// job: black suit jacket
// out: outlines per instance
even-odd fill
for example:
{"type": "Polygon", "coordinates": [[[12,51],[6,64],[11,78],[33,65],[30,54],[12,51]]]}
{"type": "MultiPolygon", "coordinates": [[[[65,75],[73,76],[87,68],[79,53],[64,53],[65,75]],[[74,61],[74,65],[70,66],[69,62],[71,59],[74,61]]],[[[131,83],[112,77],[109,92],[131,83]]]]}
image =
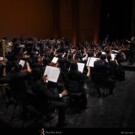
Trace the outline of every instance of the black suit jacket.
{"type": "Polygon", "coordinates": [[[131,52],[135,52],[135,42],[131,42],[133,43],[130,43],[130,46],[129,51],[131,52]]]}
{"type": "Polygon", "coordinates": [[[105,77],[108,77],[110,71],[110,67],[108,62],[107,64],[106,62],[102,60],[97,60],[99,61],[95,61],[94,64],[94,72],[98,73],[102,73],[107,76],[105,77]]]}
{"type": "Polygon", "coordinates": [[[33,93],[35,93],[38,97],[43,106],[47,108],[53,106],[54,104],[53,103],[58,101],[59,102],[61,98],[60,98],[59,94],[54,93],[52,90],[48,89],[44,82],[40,80],[33,80],[32,83],[32,89],[33,93]]]}

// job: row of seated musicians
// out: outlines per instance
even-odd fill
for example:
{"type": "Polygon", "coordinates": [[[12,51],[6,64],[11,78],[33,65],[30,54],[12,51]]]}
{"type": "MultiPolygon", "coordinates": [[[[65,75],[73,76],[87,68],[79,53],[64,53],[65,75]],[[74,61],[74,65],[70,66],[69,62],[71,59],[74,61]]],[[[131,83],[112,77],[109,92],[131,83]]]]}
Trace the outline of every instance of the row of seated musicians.
{"type": "MultiPolygon", "coordinates": [[[[27,116],[26,115],[29,111],[27,110],[32,110],[36,115],[38,120],[40,120],[38,116],[42,116],[53,110],[57,109],[58,111],[58,126],[62,127],[65,123],[66,119],[66,109],[68,105],[68,102],[71,106],[74,102],[81,102],[82,107],[86,108],[87,104],[87,95],[86,91],[84,87],[85,82],[89,82],[90,84],[92,81],[93,86],[96,88],[98,96],[101,97],[102,95],[100,87],[101,88],[107,88],[109,92],[109,94],[113,94],[113,93],[115,86],[116,81],[122,79],[124,80],[125,73],[121,66],[117,65],[119,64],[115,62],[109,63],[106,60],[106,56],[102,55],[99,61],[94,62],[94,68],[86,67],[85,73],[82,73],[78,71],[78,67],[77,63],[72,62],[71,64],[70,62],[70,70],[61,71],[61,73],[58,80],[58,83],[52,83],[48,81],[48,76],[43,76],[44,68],[40,65],[37,64],[32,70],[29,63],[30,62],[26,62],[26,66],[25,73],[21,66],[17,63],[15,64],[13,69],[10,75],[10,78],[2,77],[1,75],[0,82],[2,84],[9,84],[9,88],[7,92],[6,91],[7,96],[9,99],[14,98],[17,104],[14,105],[21,105],[22,111],[23,116],[27,116]],[[34,109],[29,109],[32,107],[34,109]]],[[[10,99],[8,103],[11,101],[10,99]]]]}

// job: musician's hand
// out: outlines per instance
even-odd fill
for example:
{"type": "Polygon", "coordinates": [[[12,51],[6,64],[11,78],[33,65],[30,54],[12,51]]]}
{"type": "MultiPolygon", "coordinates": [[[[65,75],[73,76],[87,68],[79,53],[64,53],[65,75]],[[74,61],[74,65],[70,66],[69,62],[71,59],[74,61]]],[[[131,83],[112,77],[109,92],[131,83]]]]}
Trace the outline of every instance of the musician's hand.
{"type": "Polygon", "coordinates": [[[43,81],[47,83],[48,81],[48,75],[45,75],[42,77],[43,81]]]}
{"type": "Polygon", "coordinates": [[[128,43],[132,43],[130,41],[126,39],[127,44],[128,43]]]}
{"type": "Polygon", "coordinates": [[[61,93],[62,97],[69,95],[68,94],[67,90],[63,90],[61,93]]]}

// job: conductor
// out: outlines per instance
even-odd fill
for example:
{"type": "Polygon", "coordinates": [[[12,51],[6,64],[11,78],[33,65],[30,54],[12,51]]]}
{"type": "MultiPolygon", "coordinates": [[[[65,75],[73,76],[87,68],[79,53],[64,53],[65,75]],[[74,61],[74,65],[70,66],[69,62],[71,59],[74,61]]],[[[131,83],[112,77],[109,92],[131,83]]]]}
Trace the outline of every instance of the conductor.
{"type": "Polygon", "coordinates": [[[129,65],[133,65],[135,61],[135,37],[131,37],[131,41],[128,41],[129,45],[130,43],[129,52],[129,65]]]}

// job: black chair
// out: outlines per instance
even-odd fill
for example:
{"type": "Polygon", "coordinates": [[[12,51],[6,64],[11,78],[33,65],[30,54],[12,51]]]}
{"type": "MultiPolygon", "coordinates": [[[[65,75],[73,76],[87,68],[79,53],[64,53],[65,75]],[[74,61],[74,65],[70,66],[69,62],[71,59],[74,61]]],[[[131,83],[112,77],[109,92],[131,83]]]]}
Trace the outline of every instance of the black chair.
{"type": "Polygon", "coordinates": [[[13,112],[12,112],[10,121],[14,121],[12,120],[14,119],[16,115],[17,109],[19,106],[20,113],[23,120],[23,124],[22,122],[23,125],[26,118],[27,112],[27,104],[25,92],[20,91],[15,89],[11,89],[12,93],[12,97],[9,101],[9,104],[7,104],[7,110],[9,105],[13,105],[13,112]]]}
{"type": "Polygon", "coordinates": [[[68,86],[69,100],[70,105],[75,105],[73,104],[77,105],[77,103],[80,107],[82,104],[82,107],[86,107],[87,103],[87,98],[85,90],[84,91],[83,86],[81,86],[79,82],[74,80],[69,80],[68,82],[68,86]]]}
{"type": "Polygon", "coordinates": [[[93,83],[93,88],[95,88],[97,93],[98,93],[98,96],[101,97],[102,97],[108,94],[109,92],[109,83],[108,76],[106,74],[102,73],[93,72],[91,75],[92,85],[93,83]]]}
{"type": "Polygon", "coordinates": [[[0,88],[1,98],[4,104],[6,104],[6,97],[7,99],[6,94],[6,89],[9,89],[9,85],[10,79],[8,77],[4,76],[2,76],[4,69],[5,66],[1,64],[0,65],[0,88]]]}
{"type": "Polygon", "coordinates": [[[4,104],[5,106],[7,102],[7,93],[6,95],[7,91],[6,93],[7,89],[9,89],[9,83],[0,83],[0,89],[1,97],[0,97],[2,101],[4,104]]]}
{"type": "Polygon", "coordinates": [[[38,95],[37,95],[30,90],[26,92],[26,96],[27,108],[27,113],[28,113],[33,117],[37,119],[35,119],[36,121],[36,125],[34,126],[42,127],[46,125],[43,125],[49,123],[49,127],[52,127],[52,120],[54,116],[53,114],[55,113],[55,110],[51,109],[47,109],[49,108],[45,106],[43,100],[38,97],[38,95]]]}

